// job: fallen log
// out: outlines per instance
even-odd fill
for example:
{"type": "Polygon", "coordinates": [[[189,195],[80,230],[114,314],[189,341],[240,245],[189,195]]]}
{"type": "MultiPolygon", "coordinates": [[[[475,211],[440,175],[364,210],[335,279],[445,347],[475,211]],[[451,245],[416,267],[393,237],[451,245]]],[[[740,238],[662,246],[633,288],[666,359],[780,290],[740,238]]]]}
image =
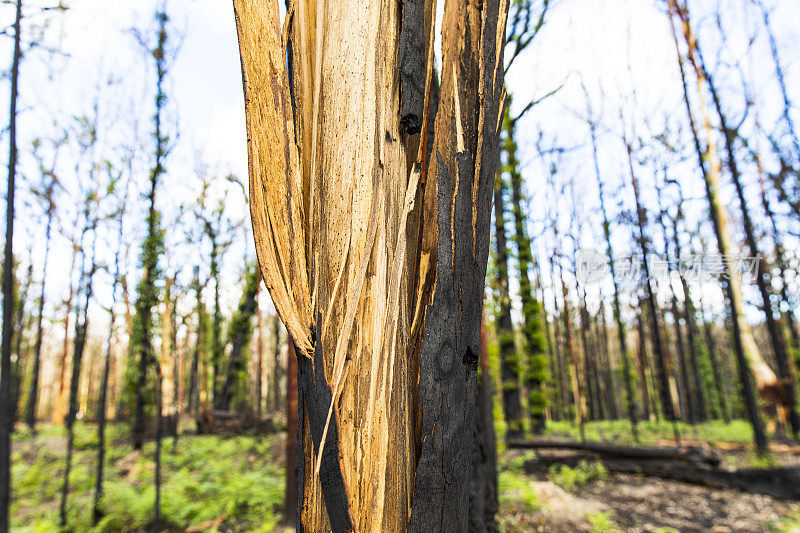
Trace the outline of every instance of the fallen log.
{"type": "Polygon", "coordinates": [[[653,459],[612,459],[588,452],[565,455],[542,455],[524,462],[525,473],[537,475],[546,474],[552,464],[563,464],[574,467],[582,460],[598,460],[611,472],[616,473],[642,475],[699,485],[717,489],[734,489],[750,493],[767,495],[779,499],[800,501],[800,467],[783,467],[766,469],[748,468],[729,471],[676,461],[653,459]]]}
{"type": "Polygon", "coordinates": [[[746,492],[771,496],[779,499],[800,500],[800,467],[781,467],[765,469],[752,468],[740,469],[732,471],[698,468],[690,465],[655,461],[627,461],[603,460],[604,465],[612,472],[640,474],[715,488],[731,488],[746,492]]]}
{"type": "Polygon", "coordinates": [[[215,434],[268,433],[277,431],[277,427],[272,418],[264,417],[248,412],[239,412],[220,410],[206,410],[199,414],[196,420],[198,434],[215,434]]]}
{"type": "Polygon", "coordinates": [[[540,439],[530,440],[512,440],[507,443],[508,448],[525,449],[563,449],[584,451],[593,453],[603,457],[613,458],[655,460],[665,460],[704,464],[714,467],[719,466],[721,459],[719,455],[713,452],[694,447],[643,447],[625,446],[594,442],[560,441],[540,439]]]}

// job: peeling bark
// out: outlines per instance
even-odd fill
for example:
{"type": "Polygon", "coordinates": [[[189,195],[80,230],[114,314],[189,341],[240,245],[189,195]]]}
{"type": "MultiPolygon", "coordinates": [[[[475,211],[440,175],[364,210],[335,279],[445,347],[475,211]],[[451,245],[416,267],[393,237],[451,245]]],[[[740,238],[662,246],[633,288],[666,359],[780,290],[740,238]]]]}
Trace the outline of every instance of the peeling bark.
{"type": "Polygon", "coordinates": [[[491,194],[497,162],[499,118],[503,100],[502,49],[507,5],[497,0],[445,5],[441,98],[432,132],[425,128],[417,138],[409,118],[422,109],[420,124],[427,124],[431,100],[433,64],[432,49],[435,2],[405,2],[402,10],[391,0],[365,4],[348,1],[324,4],[302,0],[290,3],[283,31],[279,27],[277,3],[234,0],[244,82],[250,169],[251,215],[263,280],[297,350],[299,395],[298,529],[313,531],[447,530],[467,528],[474,409],[483,287],[488,251],[491,194]],[[433,154],[428,161],[424,148],[432,136],[433,154]],[[420,38],[424,44],[424,62],[420,62],[420,38]],[[403,45],[402,64],[396,52],[403,45]]]}

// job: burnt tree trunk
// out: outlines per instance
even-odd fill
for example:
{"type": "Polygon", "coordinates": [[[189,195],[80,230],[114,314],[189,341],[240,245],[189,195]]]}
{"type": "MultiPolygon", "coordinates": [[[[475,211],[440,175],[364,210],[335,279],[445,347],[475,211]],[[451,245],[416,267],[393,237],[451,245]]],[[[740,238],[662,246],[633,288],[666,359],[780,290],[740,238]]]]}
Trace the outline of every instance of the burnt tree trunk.
{"type": "Polygon", "coordinates": [[[432,132],[427,127],[433,64],[434,2],[406,1],[402,10],[393,2],[292,3],[281,35],[276,1],[259,3],[234,0],[243,71],[250,166],[251,213],[260,266],[277,311],[289,331],[298,358],[299,466],[299,525],[303,530],[408,531],[467,530],[482,302],[489,244],[491,201],[498,156],[498,125],[503,103],[503,41],[506,12],[498,0],[447,3],[444,10],[441,98],[432,132]],[[427,136],[433,135],[433,153],[426,159],[427,136]]]}

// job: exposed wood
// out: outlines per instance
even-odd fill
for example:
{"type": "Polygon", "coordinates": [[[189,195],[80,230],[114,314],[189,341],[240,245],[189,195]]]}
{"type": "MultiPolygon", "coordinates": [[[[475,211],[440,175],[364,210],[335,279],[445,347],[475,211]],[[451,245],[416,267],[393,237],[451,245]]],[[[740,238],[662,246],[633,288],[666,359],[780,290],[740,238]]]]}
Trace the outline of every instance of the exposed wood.
{"type": "Polygon", "coordinates": [[[445,6],[442,98],[432,135],[435,156],[425,163],[428,130],[417,139],[406,138],[401,123],[402,70],[396,54],[403,25],[414,39],[414,53],[418,61],[420,39],[428,37],[424,65],[425,93],[421,124],[427,124],[433,68],[432,47],[435,2],[425,1],[423,23],[412,21],[424,3],[409,3],[404,13],[393,0],[364,4],[351,1],[324,4],[303,0],[291,3],[281,33],[276,2],[234,2],[242,61],[249,146],[251,212],[260,264],[266,285],[298,351],[302,461],[299,518],[303,530],[398,530],[466,525],[470,474],[471,444],[481,305],[488,248],[491,191],[497,160],[499,114],[502,107],[502,49],[507,6],[497,1],[445,6]]]}

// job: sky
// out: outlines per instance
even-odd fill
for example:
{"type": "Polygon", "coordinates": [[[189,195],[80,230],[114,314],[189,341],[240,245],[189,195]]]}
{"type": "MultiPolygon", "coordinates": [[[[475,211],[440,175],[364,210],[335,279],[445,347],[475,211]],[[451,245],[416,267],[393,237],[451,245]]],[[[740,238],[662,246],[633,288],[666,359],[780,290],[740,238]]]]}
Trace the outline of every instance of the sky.
{"type": "MultiPolygon", "coordinates": [[[[542,32],[511,68],[506,81],[513,98],[512,115],[530,100],[562,86],[555,96],[538,105],[519,122],[518,137],[533,236],[555,217],[563,235],[573,223],[581,227],[580,246],[602,250],[598,218],[585,215],[599,208],[587,143],[588,131],[582,117],[585,113],[584,83],[604,128],[600,145],[600,171],[612,190],[625,184],[620,115],[644,137],[665,124],[677,129],[684,126],[672,36],[660,0],[557,0],[542,32]],[[552,162],[571,182],[569,196],[550,198],[542,185],[552,162]],[[545,147],[568,147],[566,155],[540,157],[536,142],[545,147]],[[572,206],[582,217],[570,217],[572,206]]],[[[91,113],[96,101],[105,143],[99,150],[115,150],[121,142],[150,144],[153,74],[132,29],[152,35],[153,14],[162,1],[72,0],[65,15],[37,14],[37,6],[53,4],[44,0],[32,0],[25,5],[30,18],[23,29],[31,36],[47,22],[42,39],[48,46],[28,50],[22,67],[19,124],[21,190],[39,179],[36,162],[27,154],[34,138],[53,139],[55,130],[75,128],[73,117],[91,113]]],[[[173,42],[179,42],[168,78],[167,128],[173,142],[158,202],[169,228],[190,209],[199,191],[198,171],[223,176],[231,173],[246,181],[247,164],[243,98],[232,2],[225,0],[170,0],[167,5],[173,27],[173,42]]],[[[771,126],[779,111],[765,40],[759,35],[753,50],[747,51],[748,36],[759,21],[744,6],[752,0],[691,0],[701,37],[721,64],[719,82],[735,89],[737,76],[725,64],[745,56],[760,98],[761,121],[771,126]],[[720,5],[729,39],[720,44],[711,14],[720,5]]],[[[253,257],[252,239],[246,235],[250,221],[240,188],[219,179],[211,194],[229,203],[232,223],[239,224],[242,236],[225,255],[223,302],[226,310],[236,305],[245,257],[253,257]]],[[[765,0],[776,9],[773,19],[793,100],[800,101],[800,49],[794,45],[800,32],[800,4],[794,0],[765,0]]],[[[37,279],[41,279],[42,225],[29,194],[22,191],[18,200],[19,222],[15,251],[21,255],[31,246],[37,279]]],[[[64,270],[72,255],[68,240],[58,236],[51,251],[48,294],[54,302],[64,297],[68,286],[64,270]]],[[[180,269],[183,284],[190,282],[191,266],[205,250],[195,235],[171,235],[167,244],[179,251],[169,269],[180,269]]],[[[696,222],[706,217],[701,185],[691,162],[678,162],[673,166],[694,202],[690,211],[696,222]]],[[[68,168],[72,163],[63,163],[64,187],[74,194],[93,170],[68,168]]],[[[143,215],[141,199],[136,201],[124,231],[140,243],[143,215]]],[[[651,209],[657,205],[651,172],[638,167],[645,188],[644,203],[651,209]]],[[[135,160],[133,194],[142,193],[149,160],[135,160]]],[[[110,302],[109,275],[100,273],[97,309],[110,302]]],[[[618,256],[630,253],[627,230],[615,229],[618,256]]],[[[540,261],[544,263],[555,243],[543,238],[536,241],[540,261]]],[[[0,5],[0,24],[4,29],[12,23],[13,5],[0,5]]],[[[112,231],[101,235],[100,255],[108,256],[114,240],[112,231]]],[[[60,225],[70,233],[76,209],[66,206],[60,225]]],[[[11,40],[7,35],[0,40],[0,54],[10,64],[11,40]]],[[[630,209],[632,195],[624,190],[611,199],[630,209]]],[[[126,260],[132,269],[137,264],[137,249],[127,250],[126,260]]],[[[8,79],[3,76],[0,92],[8,94],[8,79]]],[[[6,106],[1,107],[0,120],[7,124],[6,106]]],[[[722,193],[732,202],[731,188],[727,186],[722,193]]],[[[7,143],[7,130],[2,131],[2,143],[7,143]]]]}

